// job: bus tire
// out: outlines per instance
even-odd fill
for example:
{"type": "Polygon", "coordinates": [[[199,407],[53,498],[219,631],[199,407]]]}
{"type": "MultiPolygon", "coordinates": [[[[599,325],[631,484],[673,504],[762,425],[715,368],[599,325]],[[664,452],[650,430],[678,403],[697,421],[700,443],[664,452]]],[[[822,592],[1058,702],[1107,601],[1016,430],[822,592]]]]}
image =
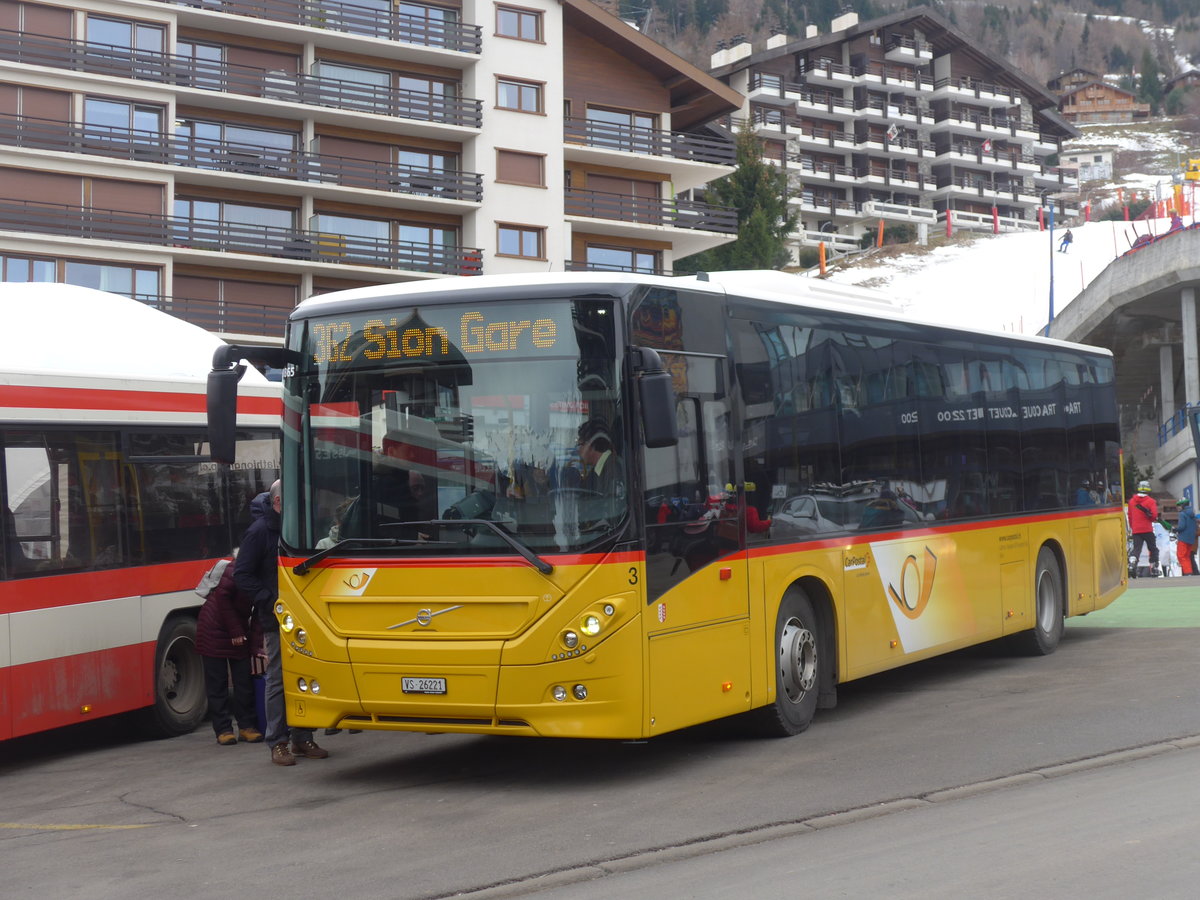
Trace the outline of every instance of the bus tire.
{"type": "Polygon", "coordinates": [[[196,649],[196,619],[190,615],[178,614],[167,618],[160,631],[156,647],[154,673],[154,704],[145,711],[144,721],[149,732],[158,737],[173,737],[191,732],[202,722],[207,712],[207,696],[202,661],[196,649]]]}
{"type": "Polygon", "coordinates": [[[801,589],[793,587],[784,596],[778,610],[773,643],[776,694],[774,703],[753,711],[751,715],[756,731],[765,736],[784,737],[796,735],[807,729],[816,711],[825,670],[829,664],[819,622],[808,597],[801,589]]]}
{"type": "Polygon", "coordinates": [[[1020,655],[1031,656],[1047,655],[1055,651],[1065,631],[1064,606],[1064,580],[1057,557],[1049,547],[1042,547],[1038,553],[1034,586],[1034,624],[1032,628],[1011,636],[1010,643],[1014,651],[1020,655]]]}

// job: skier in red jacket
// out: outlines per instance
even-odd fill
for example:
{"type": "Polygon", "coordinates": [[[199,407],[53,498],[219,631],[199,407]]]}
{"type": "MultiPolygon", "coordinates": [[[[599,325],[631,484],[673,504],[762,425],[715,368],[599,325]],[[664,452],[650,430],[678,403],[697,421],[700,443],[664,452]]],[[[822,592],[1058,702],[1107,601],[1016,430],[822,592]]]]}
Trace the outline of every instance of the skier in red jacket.
{"type": "MultiPolygon", "coordinates": [[[[1133,541],[1133,556],[1135,560],[1139,559],[1143,545],[1147,547],[1152,576],[1156,577],[1161,574],[1159,567],[1159,552],[1153,529],[1154,523],[1159,519],[1159,511],[1156,502],[1150,494],[1150,486],[1148,481],[1139,481],[1136,494],[1130,499],[1128,506],[1128,518],[1133,541]]],[[[1137,578],[1137,565],[1135,561],[1132,576],[1137,578]]]]}

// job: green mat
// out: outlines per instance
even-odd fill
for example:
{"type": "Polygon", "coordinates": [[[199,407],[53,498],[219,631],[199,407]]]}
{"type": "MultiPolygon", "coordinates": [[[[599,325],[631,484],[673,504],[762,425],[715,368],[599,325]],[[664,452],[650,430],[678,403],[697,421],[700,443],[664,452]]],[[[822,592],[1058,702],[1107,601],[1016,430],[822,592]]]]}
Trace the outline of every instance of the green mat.
{"type": "Polygon", "coordinates": [[[1200,577],[1187,578],[1170,579],[1171,582],[1179,582],[1181,586],[1167,586],[1160,581],[1145,587],[1131,587],[1108,607],[1081,617],[1067,619],[1067,627],[1152,628],[1200,628],[1200,577]]]}

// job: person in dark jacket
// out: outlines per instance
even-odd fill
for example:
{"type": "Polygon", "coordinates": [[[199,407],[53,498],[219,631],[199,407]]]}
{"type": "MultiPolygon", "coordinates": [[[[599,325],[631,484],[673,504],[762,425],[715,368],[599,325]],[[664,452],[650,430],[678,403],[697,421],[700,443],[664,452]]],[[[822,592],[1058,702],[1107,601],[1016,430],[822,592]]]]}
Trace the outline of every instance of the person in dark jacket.
{"type": "Polygon", "coordinates": [[[313,759],[326,758],[329,754],[312,740],[312,729],[289,728],[286,719],[279,628],[274,609],[278,594],[278,555],[280,528],[281,494],[280,481],[275,481],[268,491],[256,496],[251,502],[252,521],[243,538],[235,564],[235,581],[239,589],[252,598],[256,615],[263,632],[263,642],[267,658],[265,670],[264,698],[266,710],[266,740],[270,749],[273,764],[293,766],[297,756],[313,759]]]}
{"type": "Polygon", "coordinates": [[[235,746],[239,738],[244,742],[255,743],[263,741],[263,735],[257,728],[251,665],[252,652],[261,640],[261,632],[252,621],[252,600],[236,588],[234,577],[234,563],[230,562],[200,609],[197,624],[197,650],[202,659],[211,720],[219,745],[235,746]],[[233,729],[234,715],[239,727],[236,736],[233,729]],[[231,712],[229,684],[233,686],[231,712]]]}

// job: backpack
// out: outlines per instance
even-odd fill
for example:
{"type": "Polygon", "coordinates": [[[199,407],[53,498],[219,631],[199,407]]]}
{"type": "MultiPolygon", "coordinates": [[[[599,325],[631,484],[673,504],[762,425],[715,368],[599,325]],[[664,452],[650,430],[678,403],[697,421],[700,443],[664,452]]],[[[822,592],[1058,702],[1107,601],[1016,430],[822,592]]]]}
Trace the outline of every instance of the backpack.
{"type": "Polygon", "coordinates": [[[201,597],[207,599],[220,581],[228,565],[232,562],[232,558],[225,558],[218,561],[208,570],[204,574],[194,590],[201,597]]]}

